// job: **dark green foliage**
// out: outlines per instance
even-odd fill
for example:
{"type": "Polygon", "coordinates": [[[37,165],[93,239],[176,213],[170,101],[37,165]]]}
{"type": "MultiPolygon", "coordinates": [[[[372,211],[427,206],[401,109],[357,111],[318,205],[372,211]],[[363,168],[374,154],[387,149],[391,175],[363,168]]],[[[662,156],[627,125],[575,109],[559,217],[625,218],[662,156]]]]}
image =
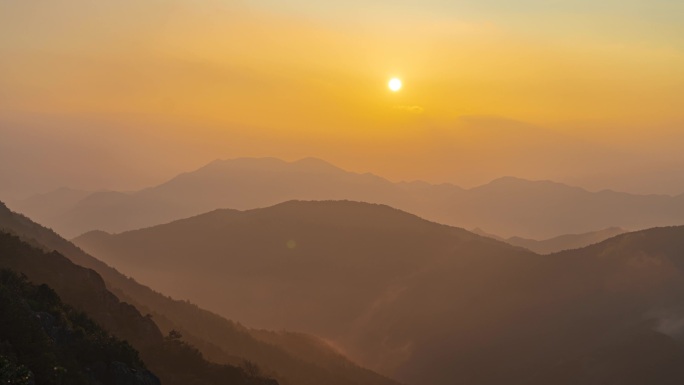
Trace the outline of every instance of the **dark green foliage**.
{"type": "Polygon", "coordinates": [[[3,355],[0,359],[0,378],[7,384],[30,384],[33,377],[38,384],[92,384],[94,379],[104,384],[115,384],[114,377],[109,374],[115,363],[134,370],[144,370],[144,366],[137,353],[129,344],[109,335],[85,315],[62,303],[58,295],[47,285],[32,285],[25,277],[6,269],[1,269],[0,277],[0,339],[3,343],[2,351],[3,355]]]}
{"type": "Polygon", "coordinates": [[[34,372],[37,384],[63,383],[68,384],[79,384],[96,377],[103,384],[138,384],[153,385],[159,382],[155,376],[145,370],[137,352],[127,343],[110,336],[107,332],[132,344],[150,369],[165,385],[188,384],[219,385],[272,384],[272,380],[247,375],[241,367],[213,364],[206,361],[198,350],[177,338],[171,340],[165,339],[152,319],[144,316],[133,306],[119,301],[106,287],[101,277],[93,271],[74,264],[57,252],[47,253],[24,242],[17,237],[0,231],[0,266],[24,273],[33,282],[44,284],[33,287],[23,278],[7,273],[8,283],[15,279],[20,282],[9,287],[31,286],[30,295],[19,302],[14,301],[15,292],[7,294],[8,306],[18,307],[12,311],[1,310],[0,325],[11,324],[18,328],[12,335],[21,337],[17,344],[2,336],[7,329],[0,330],[0,355],[3,355],[2,342],[8,340],[11,344],[11,352],[16,351],[17,362],[26,366],[34,372]],[[91,369],[88,375],[76,376],[74,369],[84,363],[91,369]],[[62,305],[61,297],[75,308],[62,305]]]}
{"type": "Polygon", "coordinates": [[[0,355],[0,385],[30,385],[35,383],[33,374],[26,366],[18,365],[14,362],[9,360],[7,357],[0,355]]]}

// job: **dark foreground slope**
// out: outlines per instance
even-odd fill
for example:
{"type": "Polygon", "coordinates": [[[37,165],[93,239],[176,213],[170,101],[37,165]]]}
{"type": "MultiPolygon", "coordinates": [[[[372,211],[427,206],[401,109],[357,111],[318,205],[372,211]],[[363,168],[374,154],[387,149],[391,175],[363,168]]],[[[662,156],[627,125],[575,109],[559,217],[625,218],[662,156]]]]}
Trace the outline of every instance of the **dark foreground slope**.
{"type": "Polygon", "coordinates": [[[543,256],[459,229],[432,223],[389,207],[353,202],[290,202],[264,209],[244,211],[220,210],[164,225],[114,235],[98,232],[79,237],[78,244],[128,273],[179,296],[190,298],[216,311],[268,328],[301,328],[337,342],[362,362],[410,384],[592,384],[604,383],[641,384],[649,375],[664,384],[683,382],[680,335],[674,331],[684,299],[684,228],[666,228],[622,235],[588,248],[543,256]]]}
{"type": "MultiPolygon", "coordinates": [[[[0,383],[13,385],[46,384],[101,384],[152,385],[159,384],[159,380],[145,368],[136,351],[127,343],[111,336],[85,315],[64,304],[56,293],[47,285],[33,285],[24,277],[10,270],[0,269],[0,360],[0,383]]],[[[0,243],[12,242],[0,236],[0,243]]]]}
{"type": "MultiPolygon", "coordinates": [[[[103,280],[96,272],[74,264],[57,252],[48,253],[33,247],[22,241],[15,236],[0,231],[0,267],[8,268],[26,275],[33,283],[48,285],[68,304],[90,316],[108,332],[131,343],[140,353],[143,360],[154,373],[167,385],[182,384],[245,384],[264,385],[276,382],[258,377],[234,366],[212,364],[204,360],[201,354],[191,346],[183,342],[176,336],[164,337],[151,319],[143,316],[131,305],[119,301],[117,297],[107,290],[103,280]]],[[[34,353],[43,350],[38,347],[34,347],[34,353]]],[[[14,346],[19,351],[27,346],[14,346]]],[[[117,367],[104,369],[117,371],[117,367]]],[[[117,358],[112,354],[111,360],[117,358]]],[[[121,348],[122,352],[131,355],[121,348]]],[[[100,341],[107,342],[107,338],[100,341]]]]}
{"type": "Polygon", "coordinates": [[[12,212],[0,204],[0,228],[7,229],[45,250],[57,250],[77,264],[95,270],[103,277],[108,289],[122,300],[133,305],[144,314],[149,314],[165,335],[172,330],[180,331],[184,339],[200,349],[206,358],[214,362],[243,366],[247,360],[259,366],[263,374],[272,375],[283,385],[314,385],[322,383],[333,385],[397,385],[394,381],[354,364],[319,339],[308,335],[283,331],[275,332],[252,330],[196,306],[186,301],[178,301],[154,291],[121,274],[116,270],[89,255],[52,231],[41,226],[21,215],[12,212]]]}

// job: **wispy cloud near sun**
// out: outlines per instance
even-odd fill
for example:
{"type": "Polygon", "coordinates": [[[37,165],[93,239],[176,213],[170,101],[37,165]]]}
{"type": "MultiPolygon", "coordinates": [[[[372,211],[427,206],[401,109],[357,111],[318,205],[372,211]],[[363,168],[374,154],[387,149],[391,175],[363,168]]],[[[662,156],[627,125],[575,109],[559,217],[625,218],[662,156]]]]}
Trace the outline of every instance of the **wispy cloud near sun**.
{"type": "Polygon", "coordinates": [[[422,107],[417,105],[397,105],[393,107],[396,111],[397,110],[408,112],[414,114],[421,114],[426,110],[422,107]]]}

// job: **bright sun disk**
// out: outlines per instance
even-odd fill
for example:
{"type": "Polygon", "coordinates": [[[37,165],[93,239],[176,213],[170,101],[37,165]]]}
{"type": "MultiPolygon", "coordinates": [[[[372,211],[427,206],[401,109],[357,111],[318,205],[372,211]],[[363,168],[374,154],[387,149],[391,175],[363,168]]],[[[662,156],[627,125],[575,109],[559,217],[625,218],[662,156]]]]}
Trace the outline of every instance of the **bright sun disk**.
{"type": "Polygon", "coordinates": [[[388,84],[388,85],[391,91],[395,92],[399,91],[402,87],[402,82],[400,79],[396,78],[391,78],[388,84]]]}

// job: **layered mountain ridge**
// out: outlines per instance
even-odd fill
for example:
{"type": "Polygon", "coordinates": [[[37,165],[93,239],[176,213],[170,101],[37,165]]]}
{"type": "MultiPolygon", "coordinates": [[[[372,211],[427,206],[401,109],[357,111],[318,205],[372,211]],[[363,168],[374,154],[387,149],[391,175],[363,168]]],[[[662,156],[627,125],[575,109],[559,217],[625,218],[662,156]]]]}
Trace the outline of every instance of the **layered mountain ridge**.
{"type": "Polygon", "coordinates": [[[619,235],[589,247],[544,256],[460,229],[438,224],[386,206],[347,201],[292,201],[266,208],[242,211],[220,210],[158,226],[116,234],[85,234],[75,242],[114,266],[177,296],[186,297],[215,312],[231,315],[250,324],[275,329],[284,328],[317,334],[333,341],[359,362],[408,384],[420,383],[447,384],[460,382],[484,384],[612,383],[635,384],[654,373],[651,353],[661,356],[658,378],[669,384],[684,379],[678,368],[682,345],[679,332],[670,330],[682,316],[684,227],[659,228],[619,235]]]}
{"type": "Polygon", "coordinates": [[[639,195],[607,191],[593,192],[549,181],[531,181],[510,177],[501,178],[479,187],[465,189],[449,184],[435,185],[423,182],[394,183],[375,175],[347,172],[321,160],[309,158],[294,162],[287,162],[273,158],[240,158],[215,161],[195,171],[184,173],[160,185],[133,192],[94,192],[75,202],[78,193],[66,194],[61,191],[20,202],[13,206],[15,210],[25,213],[68,237],[73,237],[92,230],[102,230],[114,233],[152,226],[222,208],[247,209],[271,206],[289,200],[351,200],[386,204],[436,222],[467,228],[480,228],[506,238],[513,236],[538,239],[596,231],[611,227],[620,227],[632,230],[684,223],[684,196],[639,195]]]}
{"type": "MultiPolygon", "coordinates": [[[[353,363],[320,340],[312,336],[282,331],[253,330],[200,308],[186,301],[179,301],[158,293],[126,276],[86,253],[54,232],[39,225],[24,216],[12,212],[0,203],[0,229],[10,231],[36,247],[46,250],[57,250],[72,261],[96,271],[104,278],[102,284],[119,298],[135,306],[129,306],[132,311],[149,314],[152,318],[145,318],[148,325],[155,330],[161,329],[165,334],[173,330],[180,332],[185,340],[197,347],[212,362],[241,366],[248,362],[259,368],[261,374],[277,377],[281,384],[307,385],[323,382],[336,385],[396,385],[397,383],[353,363]]],[[[42,270],[48,278],[64,269],[60,267],[49,271],[42,270]]],[[[161,334],[157,336],[155,344],[161,340],[161,334]]],[[[80,267],[67,263],[76,269],[80,267]]],[[[61,255],[56,259],[65,259],[61,255]]],[[[109,294],[113,301],[115,296],[109,294]]],[[[93,276],[100,277],[93,272],[93,276]]]]}

